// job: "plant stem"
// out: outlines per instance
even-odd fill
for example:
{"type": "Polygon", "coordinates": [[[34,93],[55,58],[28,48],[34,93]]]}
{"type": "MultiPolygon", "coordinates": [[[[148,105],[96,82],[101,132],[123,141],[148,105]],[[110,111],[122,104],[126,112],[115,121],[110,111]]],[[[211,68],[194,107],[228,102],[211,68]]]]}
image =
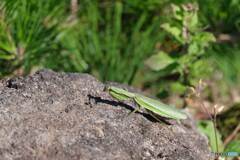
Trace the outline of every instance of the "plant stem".
{"type": "Polygon", "coordinates": [[[219,152],[218,145],[217,131],[216,128],[217,127],[216,124],[216,120],[217,112],[215,107],[214,109],[214,122],[213,120],[214,132],[215,136],[216,148],[217,154],[219,152]]]}
{"type": "MultiPolygon", "coordinates": [[[[217,131],[216,128],[216,118],[217,112],[216,114],[216,110],[214,107],[214,119],[213,117],[209,112],[207,109],[207,108],[203,102],[201,97],[200,94],[198,98],[199,98],[200,105],[203,111],[208,114],[208,116],[212,122],[213,123],[214,133],[216,145],[216,151],[217,153],[219,152],[218,145],[217,131]]],[[[219,159],[218,158],[218,157],[219,156],[215,155],[215,160],[219,159]]]]}
{"type": "Polygon", "coordinates": [[[240,132],[240,124],[238,124],[238,125],[230,135],[226,138],[224,142],[224,146],[225,146],[231,141],[235,138],[238,132],[239,130],[240,132]]]}

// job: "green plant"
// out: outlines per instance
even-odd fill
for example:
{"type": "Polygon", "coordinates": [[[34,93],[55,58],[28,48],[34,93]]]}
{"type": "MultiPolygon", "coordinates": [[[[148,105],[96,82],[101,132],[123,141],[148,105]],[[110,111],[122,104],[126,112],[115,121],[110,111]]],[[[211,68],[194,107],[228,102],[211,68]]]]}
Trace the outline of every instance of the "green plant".
{"type": "MultiPolygon", "coordinates": [[[[2,51],[0,54],[1,68],[5,69],[1,71],[2,75],[14,72],[19,70],[20,74],[27,74],[35,67],[50,67],[54,69],[54,66],[60,65],[57,67],[67,71],[68,66],[62,65],[64,61],[69,61],[73,53],[63,52],[65,49],[63,44],[61,43],[65,30],[69,31],[72,27],[67,20],[68,16],[67,13],[68,0],[52,0],[47,3],[45,1],[25,0],[4,0],[0,2],[0,36],[1,34],[0,43],[0,49],[2,51]]],[[[74,66],[69,69],[74,71],[74,66]]],[[[72,62],[76,61],[75,59],[71,59],[72,62]]],[[[79,63],[78,68],[82,65],[79,63]]]]}
{"type": "Polygon", "coordinates": [[[212,59],[217,68],[220,70],[223,75],[223,77],[226,81],[228,85],[234,85],[239,82],[240,78],[239,76],[240,70],[240,60],[239,62],[240,54],[240,46],[238,45],[233,46],[229,46],[225,44],[221,44],[217,45],[214,45],[214,46],[210,51],[212,59]]]}
{"type": "Polygon", "coordinates": [[[200,11],[200,18],[203,24],[212,31],[216,33],[233,33],[239,31],[239,27],[240,23],[239,18],[240,8],[240,4],[238,0],[232,0],[224,1],[226,0],[212,1],[203,1],[199,0],[197,1],[201,10],[200,11]]]}
{"type": "Polygon", "coordinates": [[[218,153],[223,151],[224,148],[223,143],[221,137],[221,135],[219,131],[217,131],[217,142],[216,139],[214,129],[214,127],[212,121],[208,120],[201,120],[200,122],[199,120],[197,125],[199,130],[207,136],[209,141],[209,144],[211,148],[212,152],[218,152],[218,153]],[[217,143],[219,144],[216,144],[217,143]]]}
{"type": "MultiPolygon", "coordinates": [[[[239,145],[239,141],[236,139],[238,132],[240,129],[240,124],[236,123],[235,121],[239,122],[235,118],[239,117],[233,115],[239,113],[235,111],[239,108],[239,105],[237,105],[233,108],[224,112],[222,112],[225,107],[223,106],[219,106],[215,104],[212,111],[211,112],[209,108],[207,108],[203,100],[202,93],[207,84],[203,83],[205,82],[199,81],[199,84],[195,87],[191,87],[192,94],[189,94],[188,97],[197,103],[200,107],[203,112],[204,113],[208,116],[209,120],[199,120],[197,124],[199,130],[208,137],[209,143],[210,148],[211,146],[211,150],[215,155],[215,159],[217,160],[224,156],[231,156],[230,154],[228,155],[228,153],[233,153],[234,155],[238,154],[238,149],[237,145],[239,145]],[[224,128],[236,128],[233,130],[231,129],[232,134],[223,132],[224,128]],[[232,109],[234,110],[233,112],[232,109]],[[224,138],[224,143],[223,141],[224,138]]],[[[229,129],[226,131],[230,131],[229,129]]]]}
{"type": "MultiPolygon", "coordinates": [[[[7,73],[10,73],[21,70],[23,74],[28,74],[33,68],[49,68],[57,70],[84,72],[88,72],[93,74],[103,81],[109,80],[127,83],[131,84],[135,77],[136,73],[143,65],[143,61],[153,52],[155,44],[161,35],[159,31],[160,17],[155,15],[156,11],[152,7],[148,8],[138,6],[136,2],[120,1],[113,2],[92,0],[94,1],[83,0],[79,1],[79,4],[75,4],[75,14],[73,18],[69,9],[70,3],[68,0],[52,0],[47,3],[43,1],[9,0],[0,1],[2,14],[4,18],[2,28],[2,34],[6,37],[11,37],[8,41],[8,46],[11,46],[11,55],[5,53],[0,56],[5,58],[1,64],[3,69],[8,68],[7,64],[11,66],[7,73]]],[[[151,5],[152,1],[146,1],[145,4],[151,5]]],[[[162,7],[158,1],[158,9],[162,7]]],[[[0,44],[5,44],[4,39],[0,44]]]]}
{"type": "MultiPolygon", "coordinates": [[[[212,71],[207,67],[209,63],[207,59],[206,47],[209,47],[211,43],[215,41],[214,35],[210,33],[203,30],[198,19],[198,6],[195,2],[178,6],[173,4],[170,7],[170,11],[169,16],[166,20],[166,22],[161,25],[161,27],[165,34],[166,40],[161,43],[163,43],[161,47],[159,52],[151,57],[146,61],[146,65],[159,76],[152,80],[155,81],[161,77],[163,79],[170,76],[179,75],[178,81],[182,84],[186,86],[192,85],[196,84],[197,80],[207,75],[212,71]],[[167,40],[170,39],[171,41],[167,40]]],[[[167,14],[169,11],[169,7],[166,10],[167,14]]]]}
{"type": "Polygon", "coordinates": [[[121,82],[131,84],[137,71],[143,66],[143,60],[147,58],[151,54],[154,49],[154,45],[159,37],[158,28],[160,24],[159,17],[155,17],[151,15],[151,12],[148,12],[143,9],[138,12],[138,15],[135,15],[137,11],[133,12],[134,8],[131,8],[128,2],[125,3],[120,1],[114,2],[109,2],[101,3],[95,0],[93,1],[81,1],[84,8],[80,9],[79,17],[80,22],[79,45],[78,50],[80,51],[83,58],[88,65],[88,70],[99,78],[104,81],[108,80],[121,82]]]}
{"type": "Polygon", "coordinates": [[[217,129],[217,114],[221,112],[224,108],[224,106],[219,106],[215,104],[213,108],[213,111],[209,111],[209,110],[206,106],[203,100],[202,93],[206,86],[206,82],[205,84],[201,79],[198,84],[194,87],[190,87],[190,89],[192,93],[189,94],[188,97],[189,98],[196,102],[199,106],[203,113],[207,115],[207,117],[211,120],[203,120],[198,122],[198,127],[202,133],[204,133],[208,138],[213,152],[218,153],[222,151],[223,151],[223,145],[221,137],[221,135],[217,129]]]}
{"type": "Polygon", "coordinates": [[[231,141],[227,146],[226,145],[225,152],[235,152],[240,153],[240,146],[239,148],[240,144],[240,140],[233,140],[235,141],[231,141]]]}

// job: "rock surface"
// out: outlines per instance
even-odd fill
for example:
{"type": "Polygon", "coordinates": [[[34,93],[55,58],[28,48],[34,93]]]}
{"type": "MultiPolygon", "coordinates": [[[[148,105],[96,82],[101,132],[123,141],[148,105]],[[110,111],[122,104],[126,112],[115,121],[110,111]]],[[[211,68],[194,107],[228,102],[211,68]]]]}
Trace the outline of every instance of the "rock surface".
{"type": "Polygon", "coordinates": [[[91,76],[86,74],[72,74],[58,73],[47,70],[43,70],[24,78],[17,78],[9,80],[2,80],[0,83],[0,160],[27,160],[34,159],[49,160],[53,159],[60,160],[128,160],[132,159],[138,160],[205,160],[210,159],[210,152],[208,149],[206,138],[200,135],[197,131],[193,120],[189,119],[179,122],[174,121],[171,125],[163,123],[156,122],[146,114],[137,113],[127,116],[127,114],[131,111],[133,104],[120,103],[111,98],[106,92],[103,92],[104,85],[91,76]]]}

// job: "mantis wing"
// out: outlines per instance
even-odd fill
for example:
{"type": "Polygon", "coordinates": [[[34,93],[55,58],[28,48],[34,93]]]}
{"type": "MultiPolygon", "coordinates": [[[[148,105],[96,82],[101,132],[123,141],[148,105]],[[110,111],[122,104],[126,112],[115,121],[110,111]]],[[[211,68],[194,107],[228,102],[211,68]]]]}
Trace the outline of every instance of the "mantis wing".
{"type": "Polygon", "coordinates": [[[186,119],[187,117],[187,115],[182,111],[178,109],[171,106],[169,106],[158,101],[147,97],[145,96],[140,95],[136,94],[136,97],[135,95],[134,99],[140,106],[149,110],[163,117],[175,119],[186,119]]]}

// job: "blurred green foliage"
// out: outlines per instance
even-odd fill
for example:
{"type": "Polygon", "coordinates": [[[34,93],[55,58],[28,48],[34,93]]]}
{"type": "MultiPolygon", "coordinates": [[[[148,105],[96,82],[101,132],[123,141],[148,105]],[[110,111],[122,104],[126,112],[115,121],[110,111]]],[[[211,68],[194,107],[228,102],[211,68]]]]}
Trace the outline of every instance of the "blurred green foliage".
{"type": "MultiPolygon", "coordinates": [[[[205,75],[210,71],[207,61],[207,54],[204,49],[209,46],[211,42],[215,42],[215,38],[213,34],[202,30],[198,17],[198,5],[195,3],[191,4],[186,4],[179,6],[173,4],[168,8],[167,12],[168,17],[165,23],[161,24],[161,27],[166,34],[165,37],[170,38],[171,42],[177,47],[170,50],[166,52],[164,50],[152,56],[146,61],[146,65],[156,72],[162,72],[162,79],[167,76],[179,75],[178,82],[178,86],[183,85],[188,86],[196,84],[197,81],[205,75]]],[[[169,89],[168,83],[170,86],[170,88],[175,88],[170,85],[177,85],[173,82],[177,79],[172,79],[165,83],[164,87],[169,89]]],[[[157,78],[159,79],[159,75],[157,78]]]]}
{"type": "MultiPolygon", "coordinates": [[[[10,74],[22,67],[25,73],[29,73],[33,67],[40,65],[44,65],[45,61],[48,61],[47,56],[53,54],[59,54],[60,48],[58,45],[58,35],[61,34],[60,27],[62,21],[61,20],[65,17],[64,12],[64,7],[67,5],[66,2],[62,1],[56,5],[56,1],[50,1],[47,3],[43,1],[27,0],[3,0],[0,4],[1,8],[0,13],[1,30],[0,31],[1,36],[0,41],[1,59],[0,63],[1,67],[1,75],[10,74]]],[[[51,59],[52,63],[61,63],[56,60],[51,59]]]]}
{"type": "Polygon", "coordinates": [[[217,143],[215,137],[214,129],[212,121],[206,120],[201,120],[203,121],[199,121],[197,125],[198,125],[198,129],[208,137],[210,146],[212,151],[215,152],[223,152],[224,146],[223,144],[221,135],[217,129],[217,143]],[[218,145],[218,149],[217,147],[218,145]]]}
{"type": "MultiPolygon", "coordinates": [[[[93,74],[102,81],[114,81],[134,85],[153,92],[162,97],[167,97],[176,94],[183,97],[187,87],[195,85],[199,79],[217,79],[221,83],[214,89],[222,91],[231,86],[237,89],[240,81],[240,47],[239,43],[240,19],[240,0],[210,0],[206,1],[194,0],[119,0],[115,1],[105,0],[51,0],[47,1],[27,0],[0,0],[0,77],[29,74],[40,68],[49,68],[57,71],[78,72],[85,72],[93,74]],[[220,38],[225,36],[225,39],[220,38]]],[[[229,135],[231,131],[224,131],[223,136],[229,135]]],[[[224,92],[223,96],[228,98],[228,92],[224,92]]],[[[212,96],[207,96],[210,102],[212,96]]]]}
{"type": "Polygon", "coordinates": [[[240,146],[239,148],[240,144],[240,140],[235,140],[237,141],[231,141],[233,142],[229,143],[225,150],[225,152],[235,152],[240,153],[240,146]]]}
{"type": "MultiPolygon", "coordinates": [[[[157,92],[161,91],[161,80],[172,76],[180,80],[178,86],[194,83],[199,77],[208,76],[211,72],[212,67],[206,67],[212,64],[211,58],[224,63],[227,67],[235,69],[227,69],[220,64],[216,63],[216,67],[223,71],[227,78],[232,78],[238,71],[238,60],[235,67],[231,62],[226,62],[225,59],[223,49],[232,52],[231,56],[238,56],[238,46],[225,45],[224,47],[217,45],[213,45],[214,38],[213,34],[229,31],[238,31],[238,24],[239,6],[236,0],[224,1],[219,2],[213,1],[199,2],[195,0],[188,3],[190,1],[178,0],[171,1],[167,0],[160,1],[156,0],[149,0],[145,1],[135,0],[110,1],[106,0],[101,1],[95,0],[91,1],[83,0],[78,0],[77,13],[73,16],[70,0],[52,0],[47,3],[43,1],[28,0],[1,0],[0,5],[0,75],[3,76],[20,72],[20,74],[27,74],[39,68],[50,68],[58,71],[87,72],[91,73],[104,81],[108,80],[143,86],[149,86],[158,87],[157,92]],[[153,71],[146,69],[147,65],[153,71]],[[227,19],[228,26],[224,25],[227,19]],[[224,6],[228,6],[231,10],[224,6]],[[205,50],[207,46],[208,51],[205,50]]],[[[170,84],[175,83],[170,80],[170,84]]]]}
{"type": "Polygon", "coordinates": [[[127,83],[131,83],[136,73],[142,64],[143,60],[147,58],[153,52],[155,43],[159,38],[161,34],[159,31],[160,19],[161,17],[153,15],[154,11],[149,10],[149,8],[134,6],[137,4],[128,2],[90,1],[84,0],[80,2],[79,11],[74,19],[71,14],[70,2],[65,0],[52,0],[47,3],[43,1],[9,0],[5,0],[1,2],[1,34],[4,35],[1,41],[1,57],[1,75],[5,75],[21,69],[25,75],[35,68],[51,68],[55,70],[87,72],[94,74],[104,81],[109,80],[127,83]]]}

